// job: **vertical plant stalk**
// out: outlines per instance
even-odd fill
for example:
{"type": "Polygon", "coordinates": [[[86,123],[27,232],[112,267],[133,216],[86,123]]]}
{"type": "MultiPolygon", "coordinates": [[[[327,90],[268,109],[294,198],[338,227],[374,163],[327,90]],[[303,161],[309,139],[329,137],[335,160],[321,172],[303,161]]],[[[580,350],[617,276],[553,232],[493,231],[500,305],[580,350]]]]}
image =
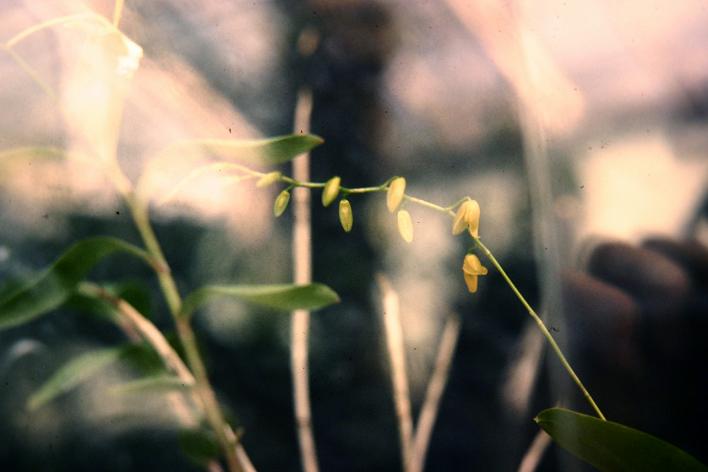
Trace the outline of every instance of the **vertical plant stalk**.
{"type": "Polygon", "coordinates": [[[397,415],[403,470],[408,472],[413,454],[413,427],[409,389],[409,385],[406,371],[404,342],[400,319],[400,308],[398,295],[384,276],[379,274],[377,279],[382,295],[382,316],[389,360],[391,369],[391,378],[395,410],[397,415]]]}
{"type": "Polygon", "coordinates": [[[422,472],[424,466],[430,439],[438,412],[441,398],[448,379],[452,360],[461,328],[461,322],[458,314],[451,314],[446,321],[438,348],[432,375],[427,387],[424,400],[414,433],[412,455],[409,464],[408,472],[422,472]]]}
{"type": "Polygon", "coordinates": [[[112,23],[115,28],[118,28],[122,15],[124,3],[124,0],[116,0],[114,4],[114,9],[113,14],[112,23]]]}
{"type": "Polygon", "coordinates": [[[529,304],[517,288],[513,282],[488,248],[483,244],[479,238],[473,238],[476,244],[501,275],[525,308],[551,346],[564,368],[581,391],[600,419],[607,420],[590,394],[573,369],[552,335],[542,320],[529,304]]]}
{"type": "Polygon", "coordinates": [[[545,431],[541,430],[536,435],[524,456],[518,468],[518,472],[534,472],[538,466],[544,454],[551,442],[551,438],[545,431]]]}
{"type": "MultiPolygon", "coordinates": [[[[306,310],[294,310],[291,315],[291,371],[293,386],[293,399],[297,433],[303,470],[307,472],[319,472],[313,429],[309,387],[309,364],[308,355],[310,312],[306,310]]],[[[295,284],[306,284],[312,282],[311,253],[311,226],[310,189],[300,187],[293,190],[294,210],[294,221],[292,247],[293,261],[293,276],[295,284]]],[[[312,91],[304,88],[299,91],[295,110],[294,133],[309,133],[312,106],[312,91]]],[[[309,153],[297,157],[293,162],[293,175],[296,180],[309,181],[309,153]]]]}
{"type": "Polygon", "coordinates": [[[180,316],[180,312],[182,301],[166,260],[150,223],[146,203],[136,201],[130,193],[125,197],[130,207],[132,216],[149,254],[153,257],[157,267],[157,276],[168,306],[175,322],[178,335],[184,349],[188,364],[195,377],[195,388],[202,402],[207,419],[217,438],[224,453],[229,471],[234,472],[244,472],[236,452],[236,438],[225,420],[221,409],[207,375],[206,369],[199,353],[194,332],[187,318],[180,316]]]}

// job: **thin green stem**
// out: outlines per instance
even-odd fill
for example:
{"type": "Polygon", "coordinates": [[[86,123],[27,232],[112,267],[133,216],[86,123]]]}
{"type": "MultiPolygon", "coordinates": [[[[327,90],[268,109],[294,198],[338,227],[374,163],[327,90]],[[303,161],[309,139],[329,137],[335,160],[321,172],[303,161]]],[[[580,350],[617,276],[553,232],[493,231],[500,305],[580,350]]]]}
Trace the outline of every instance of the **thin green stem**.
{"type": "Polygon", "coordinates": [[[447,210],[452,211],[464,202],[471,199],[469,198],[471,197],[467,196],[462,198],[453,204],[447,207],[444,208],[447,210]]]}
{"type": "Polygon", "coordinates": [[[454,212],[447,208],[437,205],[426,200],[411,196],[406,194],[404,195],[404,199],[425,207],[447,214],[454,217],[454,212]]]}
{"type": "Polygon", "coordinates": [[[56,100],[57,98],[53,90],[25,60],[9,46],[4,45],[3,48],[27,75],[53,100],[56,100]]]}
{"type": "Polygon", "coordinates": [[[549,343],[559,359],[561,363],[572,379],[581,391],[600,419],[607,420],[588,391],[573,369],[555,340],[543,321],[533,309],[520,292],[491,252],[481,241],[479,238],[473,238],[476,244],[502,276],[508,285],[533,319],[549,343]]]}
{"type": "Polygon", "coordinates": [[[181,304],[181,297],[175,283],[161,248],[150,223],[147,208],[146,206],[136,203],[134,199],[128,197],[129,204],[134,222],[139,232],[148,252],[153,258],[160,269],[156,271],[159,282],[172,317],[176,317],[180,310],[181,304]]]}
{"type": "Polygon", "coordinates": [[[34,25],[21,31],[5,42],[6,47],[11,48],[28,37],[44,29],[62,24],[89,19],[106,20],[95,13],[80,13],[82,14],[69,15],[51,19],[34,25]]]}
{"type": "Polygon", "coordinates": [[[160,285],[171,313],[175,321],[178,335],[185,352],[188,364],[195,377],[196,383],[195,387],[203,403],[208,422],[215,433],[224,452],[228,468],[232,472],[239,472],[243,470],[236,454],[236,444],[235,439],[227,433],[228,424],[225,419],[213,389],[209,381],[205,366],[199,353],[194,332],[187,318],[179,316],[182,300],[173,277],[149,220],[147,205],[137,201],[133,195],[127,194],[126,198],[134,221],[148,252],[157,263],[159,270],[156,271],[160,285]]]}
{"type": "Polygon", "coordinates": [[[187,362],[197,381],[195,386],[203,402],[207,419],[218,438],[225,453],[228,467],[230,471],[242,472],[242,468],[236,455],[235,438],[226,434],[226,428],[227,424],[215,394],[210,384],[207,372],[198,349],[195,336],[188,319],[184,317],[177,317],[175,321],[178,334],[184,348],[187,362]]]}
{"type": "Polygon", "coordinates": [[[380,192],[386,189],[385,185],[380,185],[382,186],[370,187],[353,188],[341,187],[340,189],[343,194],[362,194],[369,193],[380,192]]]}

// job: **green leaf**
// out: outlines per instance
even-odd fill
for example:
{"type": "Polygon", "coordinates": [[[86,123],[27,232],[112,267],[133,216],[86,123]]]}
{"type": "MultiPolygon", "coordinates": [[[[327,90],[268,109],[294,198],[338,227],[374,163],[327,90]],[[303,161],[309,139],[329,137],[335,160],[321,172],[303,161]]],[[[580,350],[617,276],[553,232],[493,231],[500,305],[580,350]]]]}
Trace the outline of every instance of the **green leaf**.
{"type": "Polygon", "coordinates": [[[116,252],[123,252],[131,254],[146,261],[151,265],[151,258],[145,251],[133,245],[118,239],[109,237],[95,237],[80,241],[72,246],[63,254],[47,269],[35,279],[25,284],[20,288],[0,296],[0,330],[28,322],[56,308],[65,302],[74,291],[77,285],[97,263],[107,256],[116,252]]]}
{"type": "Polygon", "coordinates": [[[88,351],[73,358],[61,367],[36,391],[30,397],[27,402],[27,409],[34,411],[60,395],[71,390],[87,380],[102,369],[121,358],[133,346],[119,346],[121,347],[105,348],[88,351]]]}
{"type": "Polygon", "coordinates": [[[178,155],[182,152],[195,149],[222,158],[251,164],[274,165],[285,163],[297,156],[308,151],[324,142],[322,138],[309,134],[292,134],[265,139],[255,140],[234,140],[204,139],[184,141],[169,147],[164,153],[178,155]]]}
{"type": "Polygon", "coordinates": [[[308,309],[312,310],[324,307],[339,302],[339,297],[334,291],[325,285],[316,283],[307,285],[284,284],[276,285],[245,285],[223,286],[206,286],[195,291],[185,298],[182,307],[181,316],[188,317],[202,305],[218,297],[229,297],[257,305],[287,311],[298,309],[308,309]]]}
{"type": "Polygon", "coordinates": [[[198,465],[204,465],[210,461],[219,457],[220,453],[220,446],[215,436],[212,432],[199,429],[192,429],[190,430],[184,430],[179,433],[178,439],[180,447],[185,454],[198,465]]]}
{"type": "Polygon", "coordinates": [[[185,390],[190,389],[194,384],[188,383],[178,377],[170,375],[157,375],[123,383],[112,389],[115,394],[138,394],[158,392],[158,393],[185,390]]]}
{"type": "Polygon", "coordinates": [[[708,468],[686,452],[656,437],[621,424],[603,420],[560,408],[551,408],[541,412],[535,419],[541,428],[545,431],[561,446],[576,456],[602,471],[643,472],[661,471],[706,472],[708,468]]]}

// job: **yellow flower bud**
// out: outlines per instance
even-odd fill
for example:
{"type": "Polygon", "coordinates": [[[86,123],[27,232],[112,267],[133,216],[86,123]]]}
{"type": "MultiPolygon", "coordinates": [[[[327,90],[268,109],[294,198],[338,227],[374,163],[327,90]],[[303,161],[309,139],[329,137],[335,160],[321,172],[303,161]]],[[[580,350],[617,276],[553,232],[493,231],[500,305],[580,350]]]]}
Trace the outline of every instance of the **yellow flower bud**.
{"type": "Polygon", "coordinates": [[[277,197],[274,203],[273,211],[275,216],[278,217],[282,215],[287,208],[288,204],[290,200],[290,192],[287,190],[283,190],[277,197]]]}
{"type": "Polygon", "coordinates": [[[336,176],[329,179],[326,183],[322,193],[322,203],[324,207],[329,206],[337,197],[340,191],[340,177],[336,176]]]}
{"type": "Polygon", "coordinates": [[[465,230],[463,229],[468,229],[471,236],[479,238],[479,230],[480,208],[476,200],[466,200],[459,207],[454,220],[452,231],[455,236],[465,230]]]}
{"type": "Polygon", "coordinates": [[[260,188],[266,187],[278,181],[282,175],[280,171],[274,171],[263,175],[257,182],[255,187],[260,188]]]}
{"type": "Polygon", "coordinates": [[[347,199],[342,199],[339,204],[339,214],[340,222],[345,232],[350,232],[352,228],[353,224],[353,216],[352,209],[350,203],[347,199]]]}
{"type": "Polygon", "coordinates": [[[408,243],[412,242],[413,238],[413,227],[410,215],[407,210],[400,210],[397,215],[398,230],[402,238],[408,243]]]}
{"type": "Polygon", "coordinates": [[[467,254],[465,257],[462,268],[465,282],[470,293],[474,293],[477,291],[478,281],[478,276],[488,274],[487,268],[483,266],[477,256],[473,254],[467,254]]]}
{"type": "Polygon", "coordinates": [[[387,207],[389,212],[393,213],[400,205],[404,197],[406,185],[406,180],[402,177],[397,177],[393,179],[389,185],[387,193],[387,207]]]}

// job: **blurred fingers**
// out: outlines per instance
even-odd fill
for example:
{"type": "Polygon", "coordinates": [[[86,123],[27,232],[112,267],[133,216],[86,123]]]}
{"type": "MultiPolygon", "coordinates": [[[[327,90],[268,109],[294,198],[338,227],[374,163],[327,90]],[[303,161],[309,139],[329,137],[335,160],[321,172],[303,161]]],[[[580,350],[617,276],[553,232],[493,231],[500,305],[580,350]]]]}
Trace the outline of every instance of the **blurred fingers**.
{"type": "Polygon", "coordinates": [[[611,364],[622,369],[629,369],[634,367],[637,361],[636,344],[635,340],[639,318],[639,307],[631,296],[614,286],[583,273],[570,272],[563,275],[563,295],[572,344],[580,348],[583,355],[589,355],[602,364],[611,364]]]}

